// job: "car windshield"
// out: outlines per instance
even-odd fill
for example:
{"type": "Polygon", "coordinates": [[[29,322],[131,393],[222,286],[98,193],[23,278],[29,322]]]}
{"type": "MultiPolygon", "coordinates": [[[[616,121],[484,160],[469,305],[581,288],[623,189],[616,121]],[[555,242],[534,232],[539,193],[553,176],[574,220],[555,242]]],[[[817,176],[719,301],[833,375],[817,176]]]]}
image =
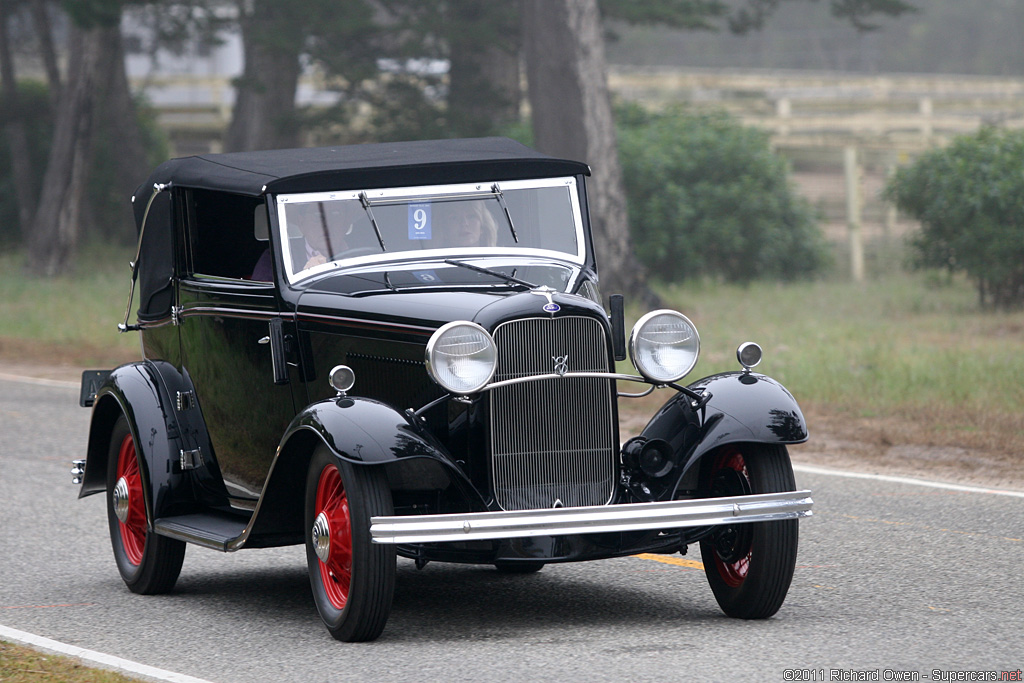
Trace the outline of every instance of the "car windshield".
{"type": "Polygon", "coordinates": [[[538,180],[326,193],[277,195],[278,219],[283,236],[282,243],[289,280],[294,281],[335,268],[372,262],[430,258],[519,254],[533,256],[546,255],[581,264],[583,257],[582,221],[574,177],[538,180]]]}

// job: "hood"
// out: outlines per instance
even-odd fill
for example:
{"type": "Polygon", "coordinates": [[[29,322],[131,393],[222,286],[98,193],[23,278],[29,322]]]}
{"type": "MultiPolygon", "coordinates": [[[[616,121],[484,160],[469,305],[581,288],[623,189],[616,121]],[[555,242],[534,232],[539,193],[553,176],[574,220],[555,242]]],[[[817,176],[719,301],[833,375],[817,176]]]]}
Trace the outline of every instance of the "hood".
{"type": "MultiPolygon", "coordinates": [[[[363,271],[318,278],[299,295],[297,311],[300,324],[315,324],[392,333],[401,337],[425,339],[443,324],[457,320],[475,321],[489,329],[510,318],[585,314],[605,319],[604,309],[587,299],[557,291],[548,284],[548,294],[531,291],[492,276],[442,264],[426,264],[421,270],[363,271]],[[549,312],[545,307],[557,309],[555,313],[549,312]]],[[[568,282],[572,269],[560,265],[518,267],[516,276],[531,283],[568,282]]]]}

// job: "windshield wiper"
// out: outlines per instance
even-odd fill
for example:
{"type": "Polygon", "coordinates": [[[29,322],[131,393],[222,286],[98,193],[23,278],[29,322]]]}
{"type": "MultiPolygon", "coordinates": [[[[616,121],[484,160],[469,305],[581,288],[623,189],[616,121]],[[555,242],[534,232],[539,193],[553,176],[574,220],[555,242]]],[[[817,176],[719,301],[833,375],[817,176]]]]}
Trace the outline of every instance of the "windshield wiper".
{"type": "Polygon", "coordinates": [[[379,226],[372,212],[370,201],[365,191],[358,195],[360,202],[368,216],[380,245],[383,252],[387,251],[385,244],[380,231],[379,226]]]}
{"type": "Polygon", "coordinates": [[[504,212],[514,240],[518,245],[519,241],[510,212],[504,199],[502,191],[498,183],[494,183],[491,188],[492,192],[495,196],[504,212]]]}
{"type": "Polygon", "coordinates": [[[532,290],[537,288],[537,285],[525,281],[498,271],[474,265],[453,259],[446,259],[444,263],[457,266],[505,280],[506,282],[522,286],[532,290]]]}

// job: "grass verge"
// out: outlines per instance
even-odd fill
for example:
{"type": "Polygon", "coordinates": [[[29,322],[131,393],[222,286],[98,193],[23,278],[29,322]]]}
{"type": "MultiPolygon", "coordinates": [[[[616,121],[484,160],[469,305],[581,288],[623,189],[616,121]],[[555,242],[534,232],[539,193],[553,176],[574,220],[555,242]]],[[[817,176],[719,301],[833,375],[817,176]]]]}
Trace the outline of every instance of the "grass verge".
{"type": "Polygon", "coordinates": [[[114,672],[91,668],[83,665],[73,658],[44,654],[22,646],[0,641],[0,681],[8,683],[131,683],[138,680],[114,672]]]}

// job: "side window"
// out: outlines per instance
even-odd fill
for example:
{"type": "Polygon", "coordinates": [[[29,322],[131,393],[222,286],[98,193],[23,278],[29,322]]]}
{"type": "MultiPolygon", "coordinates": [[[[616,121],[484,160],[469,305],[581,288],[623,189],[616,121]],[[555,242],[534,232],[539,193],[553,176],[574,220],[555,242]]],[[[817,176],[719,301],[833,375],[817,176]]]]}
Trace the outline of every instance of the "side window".
{"type": "Polygon", "coordinates": [[[189,249],[192,274],[239,279],[265,279],[269,280],[269,260],[266,268],[253,272],[259,262],[267,260],[264,254],[270,245],[254,219],[257,208],[263,209],[263,199],[221,192],[204,190],[189,190],[187,194],[189,249]]]}

